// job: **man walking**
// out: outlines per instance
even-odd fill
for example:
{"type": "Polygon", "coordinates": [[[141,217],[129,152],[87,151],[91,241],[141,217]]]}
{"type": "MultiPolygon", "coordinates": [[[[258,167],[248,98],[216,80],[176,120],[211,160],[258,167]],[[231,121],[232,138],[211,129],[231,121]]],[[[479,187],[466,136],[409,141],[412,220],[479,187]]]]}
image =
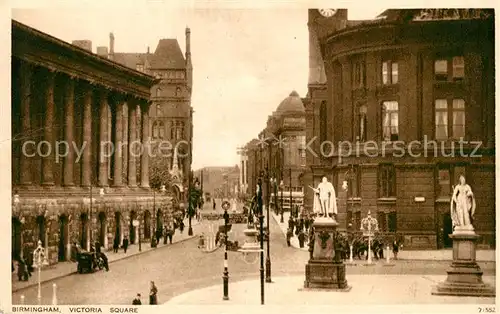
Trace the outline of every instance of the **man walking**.
{"type": "Polygon", "coordinates": [[[125,236],[123,240],[123,245],[124,253],[128,252],[127,251],[127,250],[129,243],[128,236],[125,236]]]}

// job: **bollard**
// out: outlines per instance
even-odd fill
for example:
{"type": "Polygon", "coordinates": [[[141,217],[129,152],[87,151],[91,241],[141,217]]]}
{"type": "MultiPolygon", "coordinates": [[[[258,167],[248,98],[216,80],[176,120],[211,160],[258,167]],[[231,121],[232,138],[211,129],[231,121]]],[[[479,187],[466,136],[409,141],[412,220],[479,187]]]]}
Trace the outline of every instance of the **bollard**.
{"type": "Polygon", "coordinates": [[[21,295],[20,300],[20,304],[23,305],[25,304],[25,296],[23,295],[21,295]]]}
{"type": "Polygon", "coordinates": [[[54,282],[53,286],[53,290],[52,305],[57,305],[57,296],[56,292],[57,286],[54,282]]]}

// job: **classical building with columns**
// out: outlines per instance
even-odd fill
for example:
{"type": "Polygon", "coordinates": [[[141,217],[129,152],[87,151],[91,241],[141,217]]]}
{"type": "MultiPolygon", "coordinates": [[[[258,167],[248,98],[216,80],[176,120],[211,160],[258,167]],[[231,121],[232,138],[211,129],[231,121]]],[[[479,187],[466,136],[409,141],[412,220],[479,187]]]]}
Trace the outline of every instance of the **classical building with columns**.
{"type": "MultiPolygon", "coordinates": [[[[96,46],[96,54],[135,70],[153,76],[157,79],[156,84],[151,87],[151,105],[149,110],[151,142],[151,148],[154,153],[151,157],[151,163],[158,167],[169,166],[173,182],[172,187],[176,202],[185,201],[185,192],[188,186],[188,175],[191,171],[192,157],[193,115],[193,109],[191,105],[191,99],[193,84],[193,70],[191,52],[191,30],[186,27],[185,34],[186,47],[184,55],[176,38],[161,38],[154,52],[150,52],[149,46],[146,52],[116,52],[115,47],[117,39],[113,33],[109,33],[109,49],[105,46],[96,46]],[[169,143],[179,154],[174,154],[172,149],[156,151],[161,141],[169,143]]],[[[73,44],[92,51],[92,42],[88,40],[74,40],[73,44]]]]}
{"type": "MultiPolygon", "coordinates": [[[[397,238],[402,241],[406,249],[438,249],[448,247],[453,243],[448,236],[453,231],[450,209],[453,188],[462,174],[473,190],[477,206],[474,217],[474,228],[481,237],[481,247],[495,247],[495,157],[494,10],[472,9],[432,9],[386,10],[372,20],[357,21],[348,19],[347,9],[309,9],[308,14],[309,42],[309,81],[306,105],[306,138],[315,154],[307,153],[307,170],[304,176],[304,186],[317,185],[323,176],[327,176],[337,190],[338,220],[342,228],[359,232],[362,220],[369,213],[378,220],[380,232],[390,239],[397,238]]],[[[313,192],[306,188],[306,206],[312,207],[313,192]]]]}
{"type": "Polygon", "coordinates": [[[131,243],[149,242],[155,228],[161,228],[171,217],[172,197],[163,193],[153,194],[150,188],[148,167],[150,134],[150,93],[157,80],[152,76],[139,72],[48,35],[16,21],[12,21],[12,172],[13,198],[12,225],[12,254],[14,259],[22,255],[29,259],[39,239],[48,251],[49,263],[70,260],[72,243],[78,243],[84,248],[89,248],[90,243],[97,241],[107,249],[111,248],[115,239],[122,241],[125,236],[129,237],[131,243]]]}
{"type": "Polygon", "coordinates": [[[240,150],[240,154],[244,155],[247,159],[245,172],[249,185],[247,192],[255,195],[258,178],[262,178],[264,204],[274,206],[274,193],[278,192],[278,207],[281,208],[281,201],[285,211],[294,209],[295,205],[302,206],[304,192],[302,177],[306,165],[305,116],[304,101],[296,91],[292,91],[278,106],[276,110],[268,118],[266,127],[258,134],[258,138],[250,141],[240,150]]]}

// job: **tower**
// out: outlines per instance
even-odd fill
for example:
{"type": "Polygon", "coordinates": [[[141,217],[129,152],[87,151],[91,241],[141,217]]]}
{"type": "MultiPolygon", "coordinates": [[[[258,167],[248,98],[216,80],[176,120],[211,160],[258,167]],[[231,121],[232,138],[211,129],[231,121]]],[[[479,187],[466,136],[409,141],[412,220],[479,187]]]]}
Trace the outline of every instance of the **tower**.
{"type": "Polygon", "coordinates": [[[193,69],[191,57],[190,40],[190,36],[191,32],[189,27],[186,27],[185,33],[186,39],[186,53],[185,51],[186,68],[187,86],[190,94],[191,94],[193,82],[192,80],[193,69]]]}
{"type": "Polygon", "coordinates": [[[109,53],[108,57],[110,60],[114,60],[114,43],[115,37],[114,39],[114,34],[111,32],[109,35],[109,53]]]}

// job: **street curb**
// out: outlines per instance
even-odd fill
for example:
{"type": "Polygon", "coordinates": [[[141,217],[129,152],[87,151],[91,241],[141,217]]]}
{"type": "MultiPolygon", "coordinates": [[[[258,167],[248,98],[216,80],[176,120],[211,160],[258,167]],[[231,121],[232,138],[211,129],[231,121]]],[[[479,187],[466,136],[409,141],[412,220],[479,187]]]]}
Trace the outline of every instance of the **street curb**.
{"type": "MultiPolygon", "coordinates": [[[[77,273],[76,269],[75,271],[68,273],[63,274],[52,278],[40,281],[40,284],[44,284],[44,283],[57,280],[66,277],[76,274],[78,274],[77,273]]],[[[115,262],[122,261],[135,256],[145,254],[156,250],[152,249],[147,251],[133,254],[125,256],[123,258],[112,260],[114,261],[109,261],[108,264],[111,264],[115,262]]],[[[194,235],[186,238],[173,243],[169,245],[164,245],[160,247],[156,248],[157,249],[161,249],[165,247],[190,240],[196,237],[196,234],[192,234],[194,235]]],[[[38,281],[34,283],[29,285],[21,288],[13,289],[12,288],[12,293],[14,293],[22,291],[33,287],[38,285],[38,281]]]]}

